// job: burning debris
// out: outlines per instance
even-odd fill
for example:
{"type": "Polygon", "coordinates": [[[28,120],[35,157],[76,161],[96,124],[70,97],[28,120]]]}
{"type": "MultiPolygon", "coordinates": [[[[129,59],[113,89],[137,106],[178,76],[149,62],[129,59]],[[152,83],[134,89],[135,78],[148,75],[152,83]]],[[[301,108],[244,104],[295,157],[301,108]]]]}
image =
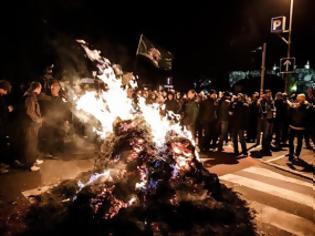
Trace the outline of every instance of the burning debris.
{"type": "Polygon", "coordinates": [[[255,231],[251,221],[251,214],[243,201],[235,194],[219,183],[217,176],[205,170],[194,154],[194,147],[189,140],[169,133],[165,149],[160,150],[155,147],[151,136],[149,127],[142,118],[116,122],[113,128],[114,133],[105,140],[95,166],[95,172],[82,174],[79,183],[75,180],[65,182],[42,196],[42,201],[31,209],[26,217],[29,221],[27,234],[32,235],[46,234],[55,235],[66,235],[78,233],[90,235],[227,235],[254,235],[255,231]],[[65,199],[71,199],[71,201],[62,201],[65,199]]]}
{"type": "Polygon", "coordinates": [[[73,98],[73,102],[76,106],[75,114],[86,121],[91,118],[97,121],[96,131],[103,140],[98,157],[95,163],[95,170],[91,173],[84,173],[76,180],[66,181],[40,197],[41,201],[30,209],[25,217],[26,226],[25,235],[144,235],[254,235],[255,231],[251,221],[251,215],[244,202],[226,188],[220,184],[217,176],[208,172],[203,166],[199,160],[191,134],[170,117],[160,115],[160,106],[156,104],[146,105],[144,98],[139,97],[136,105],[127,95],[127,89],[123,88],[121,81],[116,77],[109,61],[101,56],[99,51],[89,49],[84,41],[78,41],[82,46],[90,60],[97,63],[99,70],[98,78],[106,84],[107,90],[100,93],[90,91],[73,98]]]}
{"type": "Polygon", "coordinates": [[[205,170],[194,154],[194,147],[188,139],[180,138],[170,133],[167,139],[166,148],[161,150],[157,149],[154,145],[150,136],[149,128],[141,118],[130,121],[122,121],[116,124],[115,131],[112,137],[104,143],[103,150],[96,165],[97,172],[103,169],[115,171],[110,171],[111,175],[111,181],[101,181],[107,185],[107,187],[114,188],[112,193],[121,192],[124,188],[124,195],[129,196],[136,196],[136,202],[144,206],[152,204],[157,204],[155,200],[166,202],[176,205],[179,196],[183,195],[181,191],[185,191],[191,196],[195,195],[199,199],[201,190],[202,196],[217,199],[221,198],[219,181],[216,175],[211,174],[205,170]],[[113,143],[112,148],[108,148],[110,143],[113,143]],[[117,187],[122,189],[114,191],[117,187]]]}

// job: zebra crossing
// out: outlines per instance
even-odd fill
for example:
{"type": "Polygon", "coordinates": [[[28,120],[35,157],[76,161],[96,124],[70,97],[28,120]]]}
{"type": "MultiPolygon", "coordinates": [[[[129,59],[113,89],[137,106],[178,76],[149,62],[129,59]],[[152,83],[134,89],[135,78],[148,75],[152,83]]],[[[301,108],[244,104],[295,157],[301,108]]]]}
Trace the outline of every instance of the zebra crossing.
{"type": "Polygon", "coordinates": [[[266,235],[308,235],[315,236],[314,209],[315,205],[314,192],[314,183],[292,177],[286,176],[269,169],[262,166],[252,166],[237,172],[223,175],[219,177],[221,181],[229,186],[235,191],[240,193],[242,197],[246,199],[249,203],[249,207],[253,209],[256,213],[256,217],[257,227],[263,231],[268,228],[274,232],[266,235]],[[275,229],[281,232],[276,233],[275,229]]]}

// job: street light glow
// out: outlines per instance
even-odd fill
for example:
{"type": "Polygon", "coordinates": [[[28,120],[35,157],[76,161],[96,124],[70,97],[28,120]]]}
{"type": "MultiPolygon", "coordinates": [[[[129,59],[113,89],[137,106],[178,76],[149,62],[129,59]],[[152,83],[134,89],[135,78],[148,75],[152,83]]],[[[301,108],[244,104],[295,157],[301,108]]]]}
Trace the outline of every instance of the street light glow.
{"type": "Polygon", "coordinates": [[[310,69],[310,64],[309,60],[308,60],[305,65],[304,68],[306,69],[310,69]]]}

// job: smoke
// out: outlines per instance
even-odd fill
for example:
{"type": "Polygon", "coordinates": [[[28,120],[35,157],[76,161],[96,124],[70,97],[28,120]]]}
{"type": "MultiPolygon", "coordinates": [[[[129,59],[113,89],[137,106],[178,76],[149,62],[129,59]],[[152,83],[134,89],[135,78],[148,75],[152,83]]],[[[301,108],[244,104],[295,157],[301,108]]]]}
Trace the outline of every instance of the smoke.
{"type": "Polygon", "coordinates": [[[90,74],[87,62],[84,57],[82,53],[82,49],[76,44],[74,39],[68,36],[63,35],[59,35],[56,39],[51,42],[51,44],[54,49],[56,56],[56,64],[59,75],[62,81],[72,81],[72,82],[81,78],[90,76],[90,74]]]}

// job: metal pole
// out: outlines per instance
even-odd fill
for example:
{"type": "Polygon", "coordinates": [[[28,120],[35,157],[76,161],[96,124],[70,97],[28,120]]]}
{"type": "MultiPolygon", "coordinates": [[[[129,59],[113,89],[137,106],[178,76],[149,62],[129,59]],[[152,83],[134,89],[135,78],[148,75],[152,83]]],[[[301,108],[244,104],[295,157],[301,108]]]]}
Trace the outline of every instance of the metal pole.
{"type": "MultiPolygon", "coordinates": [[[[291,40],[292,28],[292,24],[293,12],[294,0],[291,0],[290,5],[290,14],[289,23],[288,36],[288,40],[287,57],[289,58],[291,55],[291,40]]],[[[285,74],[285,92],[288,92],[288,74],[285,74]]]]}
{"type": "Polygon", "coordinates": [[[266,66],[265,68],[266,60],[266,53],[267,43],[263,43],[262,53],[262,57],[261,72],[261,78],[260,91],[260,95],[262,95],[264,91],[264,86],[265,74],[266,66]]]}

